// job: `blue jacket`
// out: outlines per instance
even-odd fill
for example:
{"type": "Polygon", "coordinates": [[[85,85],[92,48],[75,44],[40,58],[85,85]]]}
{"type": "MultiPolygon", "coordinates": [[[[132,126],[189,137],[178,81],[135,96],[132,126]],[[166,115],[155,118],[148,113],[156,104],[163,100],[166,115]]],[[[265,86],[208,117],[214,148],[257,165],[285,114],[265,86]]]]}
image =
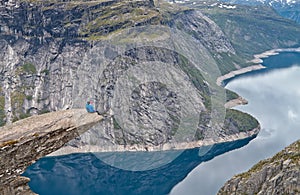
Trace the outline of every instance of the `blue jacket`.
{"type": "Polygon", "coordinates": [[[87,112],[92,113],[97,112],[93,109],[95,108],[90,104],[86,104],[86,108],[87,112]]]}

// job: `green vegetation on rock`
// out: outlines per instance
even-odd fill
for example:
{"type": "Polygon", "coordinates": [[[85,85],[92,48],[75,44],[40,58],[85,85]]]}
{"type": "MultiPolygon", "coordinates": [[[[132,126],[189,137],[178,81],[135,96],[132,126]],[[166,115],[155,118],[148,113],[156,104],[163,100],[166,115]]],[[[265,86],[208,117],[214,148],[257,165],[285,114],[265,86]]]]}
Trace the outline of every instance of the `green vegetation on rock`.
{"type": "Polygon", "coordinates": [[[235,99],[239,98],[239,95],[236,93],[230,90],[226,89],[226,101],[234,100],[235,99]]]}
{"type": "MultiPolygon", "coordinates": [[[[120,28],[125,28],[132,27],[141,23],[151,23],[151,19],[158,16],[158,12],[157,11],[138,7],[130,8],[128,8],[121,4],[121,5],[113,7],[111,10],[103,10],[101,14],[99,14],[99,17],[95,18],[96,19],[90,21],[80,30],[80,34],[83,36],[99,36],[105,34],[103,35],[110,33],[110,32],[120,28]]],[[[98,13],[93,13],[96,14],[98,13]]]]}
{"type": "Polygon", "coordinates": [[[25,63],[23,64],[25,65],[20,66],[16,69],[16,73],[17,75],[28,74],[35,74],[37,73],[36,66],[35,68],[34,64],[27,62],[25,63]]]}
{"type": "Polygon", "coordinates": [[[181,55],[179,55],[179,60],[178,64],[181,69],[188,75],[195,87],[199,90],[200,94],[204,97],[204,103],[207,109],[211,110],[211,101],[209,88],[205,82],[205,80],[200,71],[183,56],[181,55]]]}
{"type": "Polygon", "coordinates": [[[258,121],[255,118],[248,114],[240,111],[231,109],[227,109],[226,114],[225,122],[224,125],[225,129],[230,129],[231,127],[229,126],[233,125],[238,128],[239,132],[245,132],[253,129],[258,127],[259,125],[258,121]]]}
{"type": "Polygon", "coordinates": [[[27,63],[29,62],[25,63],[22,67],[25,72],[31,74],[35,74],[37,71],[35,67],[32,63],[27,63]]]}

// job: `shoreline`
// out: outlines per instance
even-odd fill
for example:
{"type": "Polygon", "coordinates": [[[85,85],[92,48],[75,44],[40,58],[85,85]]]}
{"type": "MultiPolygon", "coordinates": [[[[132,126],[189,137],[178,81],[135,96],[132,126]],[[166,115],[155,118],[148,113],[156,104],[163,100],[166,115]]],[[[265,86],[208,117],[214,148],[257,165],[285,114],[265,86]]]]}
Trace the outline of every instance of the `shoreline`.
{"type": "Polygon", "coordinates": [[[47,155],[47,157],[55,156],[59,156],[78,153],[84,153],[107,152],[125,152],[123,151],[135,152],[139,151],[144,152],[165,151],[170,150],[181,150],[197,148],[204,146],[211,146],[217,144],[242,140],[247,138],[256,137],[259,132],[261,128],[259,124],[257,127],[249,131],[245,132],[241,132],[223,137],[212,138],[204,140],[190,142],[174,143],[167,143],[163,145],[157,146],[148,146],[130,145],[132,146],[115,145],[110,147],[104,148],[102,146],[88,145],[77,147],[67,146],[60,149],[52,153],[47,155]]]}
{"type": "Polygon", "coordinates": [[[263,58],[268,58],[268,57],[280,54],[282,52],[300,52],[300,47],[298,48],[275,49],[269,50],[259,54],[255,54],[254,57],[250,62],[254,63],[254,65],[243,68],[236,70],[230,72],[217,78],[216,84],[219,86],[222,86],[223,81],[234,77],[245,73],[253,71],[262,69],[267,68],[261,64],[263,62],[263,58]]]}
{"type": "Polygon", "coordinates": [[[266,58],[267,58],[274,55],[277,55],[282,52],[300,52],[300,47],[298,48],[294,48],[278,49],[274,49],[266,51],[260,54],[255,54],[254,57],[254,59],[250,61],[252,62],[255,63],[261,63],[264,61],[261,59],[266,58]]]}
{"type": "Polygon", "coordinates": [[[225,103],[224,105],[226,109],[229,109],[239,105],[244,105],[248,104],[248,101],[242,97],[241,96],[237,97],[239,98],[233,99],[225,103]]]}
{"type": "Polygon", "coordinates": [[[260,64],[256,65],[254,65],[243,68],[236,70],[230,72],[222,76],[218,77],[216,83],[218,86],[222,86],[223,81],[234,77],[242,74],[256,70],[258,70],[266,68],[266,67],[260,64]]]}

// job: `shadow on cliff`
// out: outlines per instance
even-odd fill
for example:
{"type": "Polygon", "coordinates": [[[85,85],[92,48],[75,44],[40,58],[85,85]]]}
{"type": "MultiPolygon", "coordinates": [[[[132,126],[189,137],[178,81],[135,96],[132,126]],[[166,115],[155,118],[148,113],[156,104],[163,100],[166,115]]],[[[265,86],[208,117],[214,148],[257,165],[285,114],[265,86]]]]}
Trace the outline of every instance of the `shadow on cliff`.
{"type": "MultiPolygon", "coordinates": [[[[206,154],[201,156],[201,148],[185,150],[175,159],[171,162],[158,168],[144,171],[130,171],[110,166],[105,163],[92,153],[72,154],[64,156],[52,157],[46,157],[41,159],[27,169],[24,175],[31,179],[29,185],[33,191],[42,195],[53,194],[75,195],[80,194],[141,194],[168,194],[174,186],[185,178],[190,171],[203,162],[208,161],[221,154],[244,146],[250,142],[254,137],[249,138],[233,142],[214,144],[206,154]]],[[[139,164],[143,163],[141,159],[133,163],[139,164]]],[[[151,152],[143,152],[143,155],[151,155],[151,152]]]]}

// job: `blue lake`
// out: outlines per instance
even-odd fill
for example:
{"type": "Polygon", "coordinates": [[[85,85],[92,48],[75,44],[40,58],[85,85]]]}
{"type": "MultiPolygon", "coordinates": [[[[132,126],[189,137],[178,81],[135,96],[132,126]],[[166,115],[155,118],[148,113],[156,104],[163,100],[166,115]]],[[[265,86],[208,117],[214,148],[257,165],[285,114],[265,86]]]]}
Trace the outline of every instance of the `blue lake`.
{"type": "MultiPolygon", "coordinates": [[[[300,53],[290,52],[264,59],[264,65],[271,69],[246,74],[230,80],[226,87],[238,93],[249,101],[248,105],[235,108],[251,114],[258,119],[263,128],[257,137],[229,143],[217,144],[211,147],[181,151],[175,159],[156,168],[142,171],[132,171],[114,167],[105,163],[95,154],[90,153],[80,154],[74,154],[63,156],[42,158],[27,169],[24,175],[30,177],[31,181],[29,185],[33,191],[42,195],[51,194],[73,195],[80,194],[153,194],[157,195],[164,194],[189,194],[206,195],[215,194],[224,183],[235,174],[245,171],[259,161],[273,155],[288,145],[300,138],[300,53]]],[[[137,159],[133,164],[139,165],[147,163],[147,159],[152,158],[148,153],[143,152],[138,153],[125,153],[122,155],[132,155],[137,159]]],[[[156,152],[155,156],[158,160],[173,155],[167,152],[156,152]]],[[[123,156],[117,153],[118,157],[123,156]]]]}

